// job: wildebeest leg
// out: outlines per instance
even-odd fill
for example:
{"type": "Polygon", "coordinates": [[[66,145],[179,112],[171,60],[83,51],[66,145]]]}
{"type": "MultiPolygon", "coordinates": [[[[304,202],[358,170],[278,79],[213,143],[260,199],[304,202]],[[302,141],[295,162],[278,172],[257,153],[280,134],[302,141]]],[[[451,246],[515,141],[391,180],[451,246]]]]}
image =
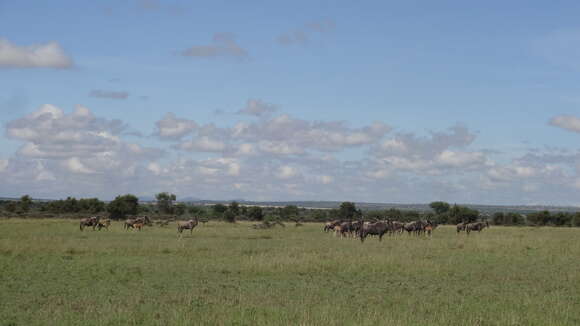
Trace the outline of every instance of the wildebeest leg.
{"type": "Polygon", "coordinates": [[[384,233],[381,232],[379,235],[379,241],[383,241],[382,240],[384,233]]]}

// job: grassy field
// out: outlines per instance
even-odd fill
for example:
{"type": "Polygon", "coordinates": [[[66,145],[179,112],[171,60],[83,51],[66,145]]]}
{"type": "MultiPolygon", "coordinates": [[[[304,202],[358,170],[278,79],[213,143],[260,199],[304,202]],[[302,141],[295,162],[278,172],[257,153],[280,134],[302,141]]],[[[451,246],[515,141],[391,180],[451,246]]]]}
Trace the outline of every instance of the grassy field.
{"type": "Polygon", "coordinates": [[[166,228],[153,227],[138,231],[123,231],[120,223],[113,224],[110,231],[78,231],[78,222],[67,220],[13,220],[0,220],[0,325],[580,325],[580,229],[562,228],[525,228],[493,227],[478,234],[456,236],[452,227],[439,227],[431,239],[408,236],[385,237],[381,243],[371,238],[363,244],[355,240],[341,240],[323,232],[319,224],[256,231],[243,222],[235,225],[211,222],[178,239],[174,226],[166,228]]]}

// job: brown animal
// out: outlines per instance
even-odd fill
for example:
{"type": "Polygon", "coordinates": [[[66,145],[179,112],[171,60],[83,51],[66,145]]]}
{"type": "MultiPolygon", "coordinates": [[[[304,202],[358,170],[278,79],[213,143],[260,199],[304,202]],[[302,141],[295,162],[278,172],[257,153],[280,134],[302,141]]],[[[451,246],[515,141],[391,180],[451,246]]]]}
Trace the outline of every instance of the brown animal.
{"type": "Polygon", "coordinates": [[[465,227],[465,231],[468,233],[466,234],[470,234],[471,231],[476,231],[481,232],[485,227],[489,228],[489,224],[486,220],[486,222],[478,222],[467,224],[465,227]]]}
{"type": "Polygon", "coordinates": [[[374,223],[368,224],[364,224],[360,230],[359,235],[361,242],[364,242],[365,238],[369,235],[374,235],[379,236],[379,241],[382,241],[384,234],[392,230],[392,222],[388,221],[380,221],[374,223]]]}
{"type": "Polygon", "coordinates": [[[190,230],[190,234],[192,234],[193,229],[198,225],[198,219],[196,218],[195,220],[183,221],[178,221],[177,224],[177,229],[180,234],[184,231],[183,230],[189,229],[190,230]]]}
{"type": "Polygon", "coordinates": [[[329,222],[325,223],[324,230],[326,232],[328,232],[334,230],[334,228],[342,223],[342,221],[340,220],[336,220],[329,222]]]}
{"type": "Polygon", "coordinates": [[[147,225],[151,226],[152,225],[150,220],[147,216],[144,216],[133,219],[127,219],[124,224],[124,229],[128,230],[130,228],[134,228],[134,224],[139,223],[144,224],[142,225],[147,225]]]}
{"type": "Polygon", "coordinates": [[[463,222],[462,222],[458,224],[457,224],[456,228],[457,232],[458,235],[461,231],[465,231],[466,229],[466,227],[467,223],[463,222]]]}
{"type": "Polygon", "coordinates": [[[141,231],[142,227],[143,229],[144,224],[140,222],[136,222],[138,223],[134,223],[132,227],[138,229],[136,230],[141,231]]]}
{"type": "Polygon", "coordinates": [[[95,216],[92,217],[80,219],[80,231],[83,231],[85,227],[90,226],[92,226],[94,231],[99,221],[99,217],[95,216]]]}
{"type": "Polygon", "coordinates": [[[111,219],[104,219],[99,221],[96,226],[97,227],[99,231],[103,228],[107,229],[108,231],[108,228],[111,224],[111,219]]]}

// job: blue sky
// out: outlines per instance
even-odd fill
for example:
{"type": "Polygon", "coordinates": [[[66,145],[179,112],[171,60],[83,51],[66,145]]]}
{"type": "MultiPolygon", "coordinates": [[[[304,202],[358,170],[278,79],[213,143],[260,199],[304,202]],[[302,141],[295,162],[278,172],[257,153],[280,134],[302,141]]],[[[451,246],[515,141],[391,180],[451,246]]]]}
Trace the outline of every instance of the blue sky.
{"type": "Polygon", "coordinates": [[[4,129],[0,138],[0,172],[7,179],[0,187],[0,195],[15,196],[26,192],[34,196],[60,197],[70,195],[110,198],[122,192],[150,195],[160,191],[171,191],[183,196],[219,199],[239,198],[273,200],[295,199],[418,202],[438,200],[500,204],[557,204],[580,205],[580,156],[577,143],[580,136],[580,97],[576,85],[580,47],[579,3],[565,0],[552,5],[542,1],[491,1],[476,3],[453,1],[366,1],[362,4],[349,1],[199,1],[142,1],[0,1],[0,120],[4,129]],[[71,122],[87,112],[91,113],[84,125],[71,122]],[[126,149],[134,145],[150,151],[131,154],[126,149]],[[121,120],[124,130],[112,127],[111,120],[121,120]],[[48,103],[64,114],[45,108],[48,103]],[[85,108],[75,116],[77,105],[85,108]]]}

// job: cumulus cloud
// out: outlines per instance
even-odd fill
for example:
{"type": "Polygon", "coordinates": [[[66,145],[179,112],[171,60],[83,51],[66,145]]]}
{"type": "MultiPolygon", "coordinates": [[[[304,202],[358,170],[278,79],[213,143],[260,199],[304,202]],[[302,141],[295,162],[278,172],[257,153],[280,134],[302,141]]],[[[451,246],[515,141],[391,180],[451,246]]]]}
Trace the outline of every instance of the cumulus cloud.
{"type": "Polygon", "coordinates": [[[69,68],[73,66],[73,60],[68,56],[57,42],[49,42],[42,44],[38,44],[27,46],[19,46],[6,39],[0,39],[0,67],[27,68],[69,68]]]}
{"type": "Polygon", "coordinates": [[[23,144],[13,156],[0,159],[0,193],[15,195],[26,193],[50,198],[69,195],[111,198],[122,193],[149,195],[163,191],[170,191],[178,195],[217,199],[242,198],[260,200],[290,199],[376,201],[385,202],[427,202],[435,200],[497,204],[530,203],[578,203],[576,195],[580,182],[580,151],[551,148],[532,149],[510,160],[493,161],[493,152],[475,148],[476,133],[464,126],[458,125],[445,130],[428,132],[424,135],[408,132],[391,133],[391,127],[380,121],[356,128],[343,121],[309,121],[283,114],[221,126],[211,123],[201,124],[169,113],[156,123],[155,135],[164,141],[165,150],[126,140],[128,127],[125,123],[96,116],[89,108],[79,106],[69,112],[48,103],[29,114],[8,122],[5,127],[6,136],[23,144]]]}
{"type": "MultiPolygon", "coordinates": [[[[310,151],[336,152],[350,147],[354,148],[374,144],[390,131],[392,127],[380,122],[376,122],[361,128],[352,128],[342,121],[332,121],[328,122],[297,119],[285,114],[254,122],[239,122],[231,127],[219,127],[213,124],[199,125],[190,120],[176,117],[169,113],[161,120],[157,122],[157,135],[163,139],[181,140],[185,135],[192,134],[191,138],[182,141],[174,147],[188,151],[213,152],[226,152],[230,155],[254,155],[258,153],[284,156],[305,154],[310,151]]],[[[271,111],[271,106],[255,100],[250,100],[246,109],[251,109],[252,114],[262,114],[271,111]]]]}
{"type": "Polygon", "coordinates": [[[212,44],[208,45],[197,45],[185,50],[180,53],[184,56],[191,57],[227,57],[246,58],[248,55],[247,51],[238,45],[234,35],[230,33],[215,33],[213,37],[212,44]]]}
{"type": "Polygon", "coordinates": [[[103,98],[119,100],[124,100],[128,98],[129,94],[129,93],[125,91],[121,91],[99,90],[92,90],[89,94],[90,97],[103,98]]]}
{"type": "Polygon", "coordinates": [[[578,117],[573,116],[569,115],[560,115],[552,118],[549,122],[550,125],[571,131],[578,133],[580,133],[580,118],[578,117]]]}
{"type": "Polygon", "coordinates": [[[299,173],[297,169],[291,166],[284,165],[284,166],[279,167],[278,171],[276,176],[281,179],[289,179],[294,177],[298,175],[299,173]]]}
{"type": "Polygon", "coordinates": [[[431,132],[429,137],[420,137],[410,133],[400,133],[379,143],[372,151],[375,158],[375,164],[379,166],[378,171],[373,173],[378,177],[383,177],[389,175],[391,170],[396,171],[406,171],[421,174],[440,174],[450,169],[455,169],[459,171],[466,171],[485,168],[489,163],[487,156],[481,151],[465,150],[475,140],[476,136],[464,126],[455,126],[444,132],[431,132]]]}
{"type": "Polygon", "coordinates": [[[198,126],[196,122],[192,120],[184,119],[177,118],[173,113],[167,113],[162,119],[156,122],[156,128],[157,126],[156,134],[162,139],[181,139],[181,138],[195,130],[198,126]]]}
{"type": "Polygon", "coordinates": [[[244,114],[256,116],[260,116],[272,113],[276,111],[276,107],[273,105],[265,102],[259,99],[249,99],[247,102],[245,107],[237,112],[239,114],[244,114]]]}

